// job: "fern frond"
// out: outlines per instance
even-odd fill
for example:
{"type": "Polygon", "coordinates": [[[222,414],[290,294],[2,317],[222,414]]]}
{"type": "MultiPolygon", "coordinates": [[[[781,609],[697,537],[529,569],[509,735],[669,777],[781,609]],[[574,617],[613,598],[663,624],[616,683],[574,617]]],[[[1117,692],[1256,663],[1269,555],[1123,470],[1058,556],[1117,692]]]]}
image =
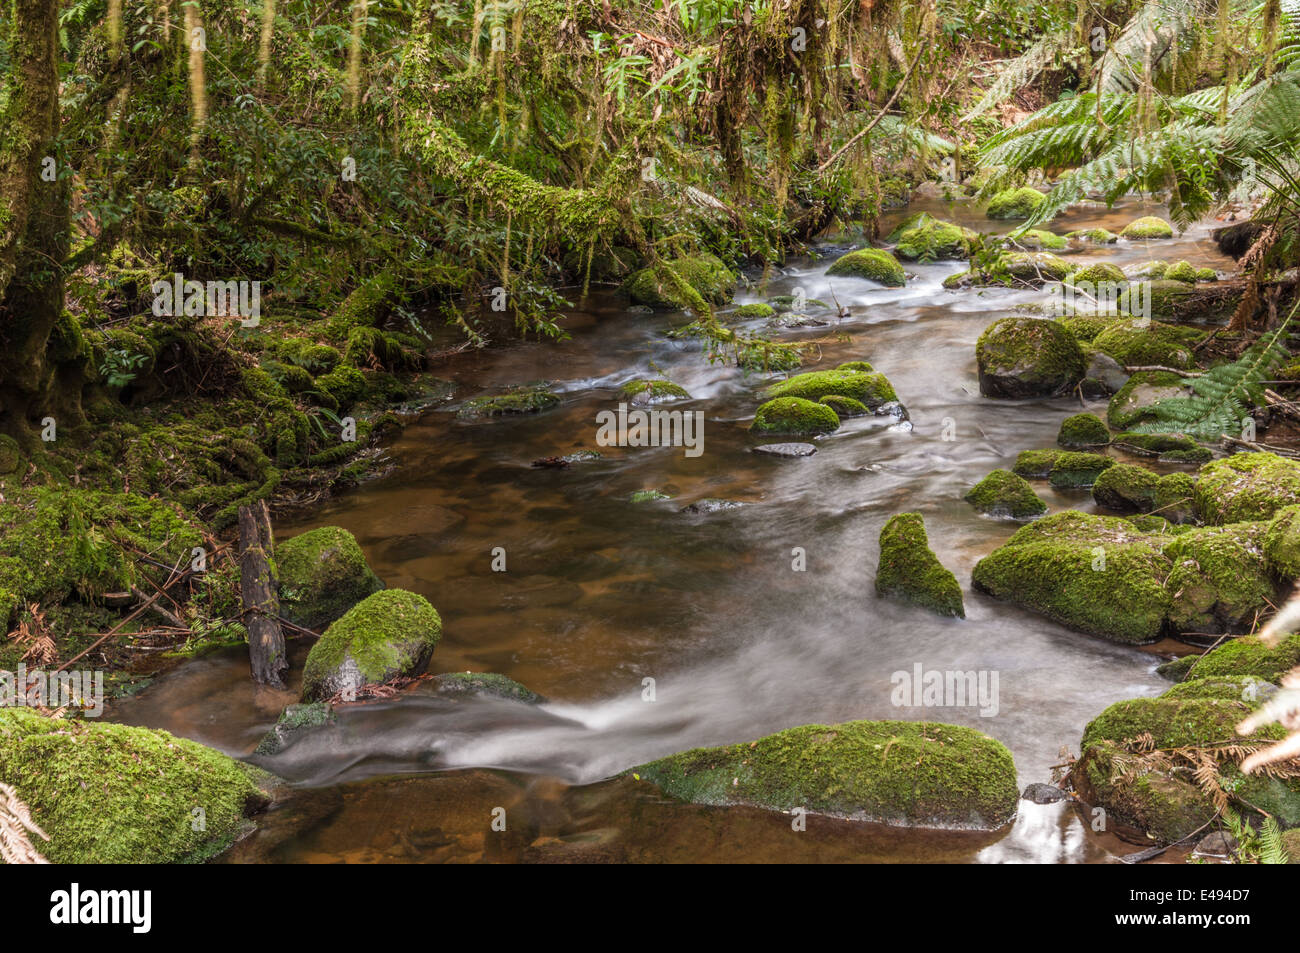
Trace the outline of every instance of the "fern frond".
{"type": "Polygon", "coordinates": [[[1006,63],[979,101],[959,122],[967,122],[1012,97],[1017,91],[1030,83],[1045,69],[1060,62],[1064,54],[1073,48],[1075,40],[1073,26],[1065,29],[1048,32],[1017,57],[1006,63]]]}
{"type": "Polygon", "coordinates": [[[1156,77],[1173,68],[1178,49],[1186,45],[1195,34],[1198,19],[1208,16],[1218,5],[1212,0],[1147,0],[1127,22],[1116,39],[1111,43],[1098,64],[1098,88],[1106,92],[1127,93],[1136,90],[1146,74],[1156,77]]]}

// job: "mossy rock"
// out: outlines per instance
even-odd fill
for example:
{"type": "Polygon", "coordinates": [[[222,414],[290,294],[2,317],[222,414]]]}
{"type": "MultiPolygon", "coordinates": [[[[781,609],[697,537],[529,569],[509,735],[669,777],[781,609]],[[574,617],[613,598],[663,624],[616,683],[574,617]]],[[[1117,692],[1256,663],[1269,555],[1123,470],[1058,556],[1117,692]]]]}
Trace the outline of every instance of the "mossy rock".
{"type": "Polygon", "coordinates": [[[1126,431],[1138,424],[1154,419],[1153,405],[1168,398],[1186,396],[1189,392],[1185,378],[1175,373],[1164,371],[1141,371],[1133,374],[1125,384],[1110,400],[1107,410],[1107,421],[1113,430],[1126,431]]]}
{"type": "Polygon", "coordinates": [[[527,704],[540,704],[546,701],[544,697],[505,675],[494,673],[458,672],[438,675],[428,681],[427,686],[421,685],[422,693],[446,697],[488,697],[521,702],[527,704]]]}
{"type": "Polygon", "coordinates": [[[318,376],[314,379],[312,389],[324,395],[330,405],[340,411],[345,411],[364,398],[367,392],[366,378],[358,368],[347,365],[340,365],[333,370],[318,376]]]}
{"type": "Polygon", "coordinates": [[[828,405],[797,397],[782,397],[767,401],[758,408],[750,430],[757,434],[801,434],[810,435],[830,433],[838,429],[840,422],[836,412],[828,405]]]}
{"type": "Polygon", "coordinates": [[[1228,675],[1199,678],[1177,684],[1164,691],[1158,698],[1165,699],[1218,699],[1243,702],[1249,705],[1255,705],[1265,701],[1278,690],[1277,686],[1266,680],[1250,675],[1228,675]]]}
{"type": "Polygon", "coordinates": [[[737,366],[748,371],[763,373],[775,373],[793,370],[803,364],[797,345],[773,341],[760,337],[756,337],[741,342],[736,350],[736,362],[737,366]]]}
{"type": "Polygon", "coordinates": [[[1172,523],[1183,524],[1195,522],[1194,488],[1196,480],[1187,473],[1170,473],[1161,476],[1157,486],[1154,512],[1172,523]]]}
{"type": "Polygon", "coordinates": [[[1013,473],[1019,476],[1027,478],[1047,478],[1057,460],[1061,455],[1063,451],[1047,449],[1049,450],[1028,450],[1020,452],[1013,467],[1013,473]]]}
{"type": "Polygon", "coordinates": [[[383,583],[373,572],[353,534],[342,527],[326,526],[305,532],[278,545],[274,554],[279,580],[281,613],[292,622],[318,632],[367,597],[383,588],[383,583]]]}
{"type": "Polygon", "coordinates": [[[1162,673],[1178,679],[1194,680],[1211,677],[1247,675],[1271,682],[1279,682],[1288,671],[1300,664],[1300,633],[1284,637],[1274,648],[1263,645],[1256,636],[1244,636],[1229,640],[1200,656],[1190,656],[1179,660],[1177,665],[1162,666],[1162,673]]]}
{"type": "Polygon", "coordinates": [[[316,729],[333,725],[336,721],[335,712],[332,706],[323,702],[310,702],[285,706],[276,723],[263,737],[254,751],[255,756],[274,756],[287,748],[305,735],[316,729]]]}
{"type": "Polygon", "coordinates": [[[1109,468],[1098,476],[1092,490],[1094,500],[1101,506],[1120,512],[1149,513],[1155,508],[1160,479],[1159,475],[1143,467],[1120,463],[1109,468]]]}
{"type": "Polygon", "coordinates": [[[808,372],[794,376],[770,386],[764,392],[764,398],[796,397],[811,401],[821,401],[825,396],[836,395],[851,398],[858,401],[874,411],[883,405],[897,401],[897,394],[884,374],[838,368],[833,370],[808,372]]]}
{"type": "Polygon", "coordinates": [[[1147,279],[1163,279],[1169,267],[1169,263],[1164,260],[1154,259],[1132,268],[1132,277],[1147,279]]]}
{"type": "Polygon", "coordinates": [[[737,284],[736,275],[711,253],[669,260],[666,264],[685,285],[685,290],[673,281],[665,268],[647,267],[634,273],[623,287],[634,303],[662,310],[675,310],[699,307],[700,302],[713,305],[721,305],[731,300],[737,284]]]}
{"type": "Polygon", "coordinates": [[[866,373],[873,373],[875,370],[871,363],[862,360],[841,363],[834,369],[840,371],[852,371],[866,373]]]}
{"type": "Polygon", "coordinates": [[[1195,329],[1184,328],[1136,318],[1115,322],[1095,337],[1091,343],[1097,349],[1112,356],[1121,364],[1129,366],[1158,364],[1163,366],[1184,369],[1196,366],[1192,345],[1204,337],[1204,333],[1195,329]]]}
{"type": "Polygon", "coordinates": [[[1096,453],[1066,451],[1057,456],[1048,475],[1048,480],[1051,485],[1060,488],[1075,489],[1092,487],[1103,473],[1117,462],[1112,459],[1096,453]]]}
{"type": "Polygon", "coordinates": [[[947,616],[965,617],[961,588],[955,576],[941,564],[929,546],[922,516],[916,513],[897,514],[886,522],[879,536],[880,555],[875,584],[877,596],[897,598],[947,616]]]}
{"type": "Polygon", "coordinates": [[[1068,276],[1065,280],[1065,284],[1095,294],[1097,287],[1120,287],[1127,284],[1127,278],[1122,270],[1117,266],[1108,262],[1098,262],[1079,269],[1068,276]]]}
{"type": "Polygon", "coordinates": [[[1172,238],[1174,233],[1171,224],[1158,216],[1144,216],[1130,222],[1120,233],[1121,237],[1131,240],[1165,239],[1172,238]]]}
{"type": "Polygon", "coordinates": [[[1108,244],[1115,243],[1118,239],[1118,235],[1102,227],[1074,230],[1066,233],[1066,238],[1090,241],[1096,244],[1108,244]]]}
{"type": "Polygon", "coordinates": [[[852,398],[838,395],[828,395],[817,401],[833,409],[840,419],[865,416],[871,414],[871,410],[860,402],[852,398]]]}
{"type": "Polygon", "coordinates": [[[1174,280],[1189,283],[1195,283],[1197,279],[1197,269],[1185,260],[1180,260],[1167,268],[1163,277],[1169,280],[1174,280]]]}
{"type": "Polygon", "coordinates": [[[1179,434],[1142,433],[1126,431],[1114,436],[1112,445],[1131,454],[1156,457],[1162,462],[1193,462],[1200,463],[1209,461],[1213,455],[1211,451],[1185,435],[1179,434]]]}
{"type": "Polygon", "coordinates": [[[882,249],[866,248],[843,255],[832,264],[826,273],[830,276],[848,276],[869,279],[891,287],[903,287],[907,281],[902,266],[889,252],[882,249]]]}
{"type": "Polygon", "coordinates": [[[1139,643],[1154,641],[1161,633],[1172,602],[1163,582],[1171,570],[1171,562],[1161,551],[1168,538],[1141,533],[1127,520],[1067,511],[1050,515],[1019,529],[1008,542],[975,565],[971,580],[976,589],[1045,616],[1065,626],[1120,642],[1139,643]]]}
{"type": "Polygon", "coordinates": [[[1068,244],[1066,238],[1046,230],[1036,229],[1028,229],[1017,237],[1004,239],[1004,245],[1010,249],[1023,248],[1038,250],[1064,250],[1068,244]]]}
{"type": "Polygon", "coordinates": [[[1058,433],[1057,442],[1060,446],[1069,448],[1105,446],[1110,442],[1110,433],[1104,422],[1092,413],[1080,413],[1066,418],[1062,423],[1058,433]]]}
{"type": "Polygon", "coordinates": [[[751,303],[739,307],[730,312],[728,317],[739,320],[767,318],[774,316],[777,311],[766,303],[751,303]]]}
{"type": "Polygon", "coordinates": [[[1216,270],[1210,267],[1203,267],[1195,269],[1195,280],[1199,282],[1213,282],[1218,280],[1218,274],[1216,270]]]}
{"type": "Polygon", "coordinates": [[[511,416],[538,413],[559,406],[560,397],[541,388],[527,388],[502,394],[477,397],[465,402],[456,413],[457,418],[463,420],[479,420],[505,416],[511,416]]]}
{"type": "Polygon", "coordinates": [[[373,594],[351,609],[329,627],[308,654],[303,676],[303,697],[307,700],[325,700],[341,693],[356,692],[366,685],[381,684],[399,676],[415,676],[423,672],[441,636],[441,620],[437,612],[422,596],[399,589],[387,589],[373,594]]]}
{"type": "Polygon", "coordinates": [[[0,476],[16,472],[22,461],[22,456],[20,448],[17,443],[10,435],[0,434],[0,476]]]}
{"type": "Polygon", "coordinates": [[[102,864],[200,862],[225,850],[251,823],[246,819],[268,803],[257,782],[268,777],[217,751],[161,731],[95,721],[48,718],[24,709],[0,709],[0,782],[12,785],[50,841],[33,838],[34,847],[51,863],[102,864]],[[204,825],[194,825],[195,808],[202,808],[204,825]]]}
{"type": "Polygon", "coordinates": [[[1165,584],[1173,599],[1169,619],[1171,625],[1180,632],[1216,633],[1249,631],[1276,600],[1277,592],[1264,557],[1263,544],[1267,523],[1252,522],[1194,529],[1177,536],[1164,550],[1174,567],[1165,584]]]}
{"type": "Polygon", "coordinates": [[[677,400],[690,399],[690,394],[682,387],[668,380],[654,379],[641,379],[628,382],[620,388],[619,399],[634,405],[649,405],[677,400]]]}
{"type": "Polygon", "coordinates": [[[1058,322],[1044,319],[1010,317],[993,322],[981,335],[975,348],[981,393],[988,397],[1013,399],[1057,395],[1069,392],[1083,379],[1087,361],[1077,341],[1058,322]]]}
{"type": "Polygon", "coordinates": [[[1268,520],[1283,508],[1300,502],[1300,462],[1265,452],[1243,452],[1206,464],[1199,470],[1194,497],[1197,511],[1202,521],[1213,525],[1255,520],[1268,520]]]}
{"type": "Polygon", "coordinates": [[[789,313],[798,310],[812,312],[828,310],[829,306],[824,300],[812,298],[803,298],[793,295],[775,295],[768,298],[768,304],[779,314],[789,313]]]}
{"type": "Polygon", "coordinates": [[[975,485],[964,497],[977,511],[988,515],[1016,519],[1031,519],[1047,512],[1047,504],[1040,499],[1026,480],[1015,473],[1002,469],[995,469],[975,485]]]}
{"type": "Polygon", "coordinates": [[[898,257],[908,261],[931,262],[939,260],[965,259],[970,257],[972,245],[978,238],[978,232],[949,222],[936,219],[925,212],[908,218],[890,234],[887,240],[896,243],[895,253],[898,257]]]}
{"type": "Polygon", "coordinates": [[[1002,220],[1028,218],[1035,213],[1046,199],[1046,195],[1040,191],[1031,187],[1014,188],[997,193],[989,202],[986,209],[986,216],[991,219],[1002,220]]]}
{"type": "MultiPolygon", "coordinates": [[[[1091,345],[1097,336],[1122,319],[1108,315],[1072,315],[1058,319],[1059,323],[1066,328],[1080,345],[1091,345]]],[[[1085,353],[1086,357],[1100,353],[1090,347],[1085,353]]]]}
{"type": "Polygon", "coordinates": [[[1073,272],[1073,266],[1064,259],[1045,251],[1031,252],[1012,251],[1003,253],[987,268],[982,271],[982,283],[988,284],[1041,286],[1046,283],[1065,280],[1073,272]]]}
{"type": "Polygon", "coordinates": [[[1016,812],[1018,795],[1015,768],[1010,752],[1000,743],[970,728],[925,722],[859,721],[833,725],[807,725],[785,730],[752,742],[692,750],[636,767],[630,773],[659,787],[667,795],[687,802],[714,805],[748,805],[785,812],[799,807],[816,814],[915,827],[997,830],[1009,822],[1016,812]]]}
{"type": "Polygon", "coordinates": [[[1270,569],[1278,578],[1288,582],[1300,579],[1300,505],[1291,505],[1278,510],[1269,521],[1263,540],[1263,550],[1270,569]]]}

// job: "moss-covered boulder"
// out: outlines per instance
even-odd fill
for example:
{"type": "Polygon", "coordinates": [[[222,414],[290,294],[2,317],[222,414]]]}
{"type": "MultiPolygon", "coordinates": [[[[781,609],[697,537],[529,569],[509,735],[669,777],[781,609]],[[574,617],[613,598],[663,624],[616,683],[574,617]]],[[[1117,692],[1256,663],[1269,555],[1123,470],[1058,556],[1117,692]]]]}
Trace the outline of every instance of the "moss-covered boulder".
{"type": "Polygon", "coordinates": [[[1143,433],[1126,431],[1114,436],[1112,446],[1131,454],[1156,457],[1162,462],[1201,463],[1209,461],[1214,454],[1207,448],[1203,447],[1194,440],[1181,434],[1143,433]]]}
{"type": "Polygon", "coordinates": [[[1165,260],[1153,259],[1130,268],[1131,277],[1154,280],[1163,279],[1169,267],[1169,263],[1165,260]]]}
{"type": "Polygon", "coordinates": [[[1032,487],[1023,477],[1003,469],[995,469],[971,488],[963,498],[979,512],[993,516],[1015,519],[1031,519],[1047,512],[1047,504],[1037,496],[1032,487]]]}
{"type": "Polygon", "coordinates": [[[826,405],[836,412],[837,416],[842,419],[869,415],[872,411],[865,404],[853,398],[840,395],[832,394],[821,398],[818,402],[826,405]]]}
{"type": "Polygon", "coordinates": [[[1160,480],[1159,475],[1143,467],[1127,464],[1116,464],[1100,474],[1092,488],[1093,496],[1098,505],[1120,512],[1150,513],[1155,507],[1160,480]]]}
{"type": "Polygon", "coordinates": [[[399,676],[414,676],[423,672],[441,636],[441,620],[437,612],[422,596],[402,590],[390,589],[375,593],[351,609],[328,628],[309,653],[303,673],[303,697],[308,700],[325,700],[341,693],[356,692],[366,685],[381,684],[399,676]]]}
{"type": "Polygon", "coordinates": [[[1066,451],[1059,454],[1054,460],[1048,475],[1048,482],[1055,487],[1067,489],[1079,489],[1092,487],[1105,471],[1115,465],[1116,461],[1106,456],[1094,453],[1066,451]]]}
{"type": "Polygon", "coordinates": [[[281,614],[296,624],[318,631],[341,616],[349,609],[384,586],[372,570],[352,533],[340,527],[327,526],[314,529],[281,543],[274,554],[279,577],[281,614]]]}
{"type": "Polygon", "coordinates": [[[1300,635],[1294,634],[1281,640],[1277,646],[1267,647],[1255,636],[1244,636],[1226,641],[1201,656],[1189,656],[1170,667],[1162,666],[1162,673],[1178,679],[1200,679],[1212,677],[1249,676],[1276,683],[1290,670],[1300,664],[1300,635]]]}
{"type": "Polygon", "coordinates": [[[1206,523],[1220,524],[1254,520],[1267,520],[1283,508],[1300,502],[1300,462],[1265,452],[1243,452],[1206,464],[1201,468],[1196,482],[1195,503],[1200,518],[1206,523]]]}
{"type": "Polygon", "coordinates": [[[677,310],[699,306],[695,296],[710,305],[721,305],[731,300],[737,284],[737,276],[721,261],[710,253],[673,259],[663,265],[644,268],[634,272],[623,287],[634,303],[661,310],[677,310]]]}
{"type": "Polygon", "coordinates": [[[1263,540],[1263,550],[1270,569],[1279,579],[1287,582],[1300,580],[1300,504],[1279,509],[1268,524],[1263,540]]]}
{"type": "Polygon", "coordinates": [[[1066,233],[1066,238],[1091,242],[1097,244],[1108,244],[1115,243],[1118,239],[1118,235],[1102,227],[1073,230],[1066,233]]]}
{"type": "Polygon", "coordinates": [[[840,368],[826,371],[816,371],[799,374],[766,388],[764,398],[771,399],[785,397],[796,397],[811,401],[819,401],[826,396],[835,395],[852,398],[874,411],[887,404],[896,402],[898,398],[888,379],[882,373],[840,368]]]}
{"type": "Polygon", "coordinates": [[[1185,378],[1175,373],[1164,371],[1140,371],[1132,375],[1127,382],[1110,400],[1107,410],[1107,421],[1113,430],[1126,431],[1138,424],[1154,418],[1152,406],[1160,401],[1173,397],[1186,396],[1189,392],[1185,378]]]}
{"type": "Polygon", "coordinates": [[[1083,378],[1087,363],[1079,343],[1057,322],[1045,319],[1010,317],[993,322],[981,335],[975,348],[981,393],[988,397],[1013,399],[1064,394],[1074,388],[1083,378]]]}
{"type": "Polygon", "coordinates": [[[978,233],[953,223],[936,219],[925,212],[909,217],[889,235],[887,240],[896,243],[895,254],[904,260],[926,262],[969,258],[973,242],[978,238],[978,233]]]}
{"type": "Polygon", "coordinates": [[[747,304],[736,308],[727,316],[732,320],[749,320],[773,317],[777,312],[771,305],[760,302],[747,304]]]}
{"type": "Polygon", "coordinates": [[[1045,251],[1033,252],[1005,252],[985,271],[985,282],[995,284],[1038,286],[1048,282],[1063,281],[1073,272],[1073,266],[1064,259],[1045,251]]]}
{"type": "Polygon", "coordinates": [[[35,848],[52,863],[101,864],[151,863],[160,864],[203,861],[227,848],[250,824],[247,818],[268,803],[257,782],[267,777],[217,751],[161,731],[100,722],[47,718],[26,709],[0,709],[0,782],[12,785],[50,841],[34,839],[35,848]],[[195,824],[196,808],[202,810],[203,825],[195,824]]]}
{"type": "Polygon", "coordinates": [[[633,405],[642,406],[685,399],[690,399],[690,395],[683,387],[668,380],[656,379],[638,379],[624,384],[619,391],[619,399],[633,405]]]}
{"type": "Polygon", "coordinates": [[[263,737],[254,751],[257,756],[273,756],[281,752],[305,735],[319,728],[327,727],[336,723],[336,715],[332,706],[324,702],[310,702],[285,706],[276,723],[263,737]]]}
{"type": "Polygon", "coordinates": [[[659,787],[665,794],[688,802],[717,805],[749,805],[786,812],[799,807],[816,814],[915,827],[993,830],[1008,824],[1016,812],[1018,796],[1013,758],[1002,744],[970,728],[925,722],[859,721],[830,726],[808,725],[788,729],[752,742],[692,750],[636,767],[630,773],[659,787]]]}
{"type": "Polygon", "coordinates": [[[1161,551],[1168,538],[1142,533],[1126,520],[1067,511],[1053,514],[1020,528],[1009,541],[976,564],[972,577],[973,587],[994,597],[1007,600],[1074,629],[1122,642],[1141,643],[1158,639],[1172,602],[1163,582],[1173,567],[1161,551]]]}
{"type": "Polygon", "coordinates": [[[472,421],[505,416],[532,414],[551,409],[559,405],[560,397],[542,388],[523,388],[502,394],[481,396],[467,401],[458,409],[456,417],[461,420],[472,421]]]}
{"type": "Polygon", "coordinates": [[[869,279],[891,287],[903,287],[906,282],[905,273],[900,263],[887,250],[868,248],[851,252],[837,259],[826,272],[831,276],[848,276],[869,279]]]}
{"type": "Polygon", "coordinates": [[[758,408],[750,430],[756,434],[797,434],[810,435],[831,433],[839,428],[840,422],[834,410],[827,405],[798,397],[782,397],[767,401],[758,408]]]}
{"type": "Polygon", "coordinates": [[[875,584],[877,596],[901,599],[940,614],[964,618],[964,608],[960,586],[955,576],[941,564],[929,546],[922,516],[916,513],[897,514],[885,523],[880,534],[880,555],[875,584]]]}
{"type": "Polygon", "coordinates": [[[986,217],[996,220],[1025,219],[1035,213],[1045,200],[1047,195],[1031,187],[1014,188],[997,193],[989,202],[986,208],[986,217]]]}
{"type": "Polygon", "coordinates": [[[1110,442],[1110,433],[1104,422],[1092,413],[1079,413],[1066,418],[1062,423],[1058,433],[1057,442],[1062,447],[1071,448],[1104,446],[1110,442]]]}
{"type": "Polygon", "coordinates": [[[1204,333],[1195,329],[1178,327],[1158,322],[1135,318],[1113,322],[1092,340],[1093,347],[1115,358],[1120,364],[1128,366],[1154,365],[1183,369],[1195,366],[1195,357],[1192,345],[1203,337],[1204,333]]]}
{"type": "Polygon", "coordinates": [[[1062,451],[1047,449],[1045,450],[1028,450],[1019,452],[1012,471],[1017,475],[1031,479],[1046,479],[1057,459],[1061,456],[1062,451]]]}
{"type": "Polygon", "coordinates": [[[1173,229],[1169,222],[1157,216],[1144,216],[1130,222],[1120,233],[1121,237],[1132,240],[1169,239],[1173,237],[1173,229]]]}
{"type": "Polygon", "coordinates": [[[1119,288],[1128,282],[1124,273],[1118,266],[1108,262],[1097,262],[1079,269],[1068,276],[1065,284],[1095,296],[1099,286],[1119,288]]]}
{"type": "Polygon", "coordinates": [[[1192,264],[1185,260],[1180,260],[1167,268],[1163,277],[1170,280],[1181,281],[1187,283],[1194,283],[1197,279],[1197,269],[1192,264]]]}
{"type": "Polygon", "coordinates": [[[1004,242],[1005,246],[1012,249],[1023,248],[1038,250],[1064,250],[1068,244],[1066,238],[1046,230],[1038,229],[1029,229],[1014,238],[1007,238],[1004,242]]]}
{"type": "Polygon", "coordinates": [[[1278,594],[1264,557],[1263,544],[1267,523],[1251,522],[1215,527],[1197,528],[1177,536],[1165,547],[1165,554],[1173,563],[1173,569],[1166,581],[1166,588],[1172,595],[1169,623],[1180,632],[1216,633],[1249,631],[1274,603],[1278,594]]]}

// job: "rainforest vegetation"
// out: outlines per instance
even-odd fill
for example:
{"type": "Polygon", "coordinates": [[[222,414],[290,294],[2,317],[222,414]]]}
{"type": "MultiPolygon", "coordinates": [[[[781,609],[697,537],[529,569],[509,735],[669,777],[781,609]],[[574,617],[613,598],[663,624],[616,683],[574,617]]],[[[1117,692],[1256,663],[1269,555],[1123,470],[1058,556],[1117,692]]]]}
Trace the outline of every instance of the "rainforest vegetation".
{"type": "MultiPolygon", "coordinates": [[[[1175,686],[1126,701],[1109,694],[1060,743],[1075,752],[1051,780],[1072,803],[1104,806],[1139,842],[1189,851],[1209,832],[1236,861],[1300,859],[1300,787],[1294,689],[1281,683],[1300,655],[1284,606],[1300,570],[1300,161],[1300,4],[1293,0],[308,0],[0,0],[0,637],[0,670],[106,669],[109,695],[126,695],[200,654],[256,651],[264,618],[313,646],[304,667],[275,648],[263,682],[303,688],[258,748],[259,768],[188,740],[171,765],[154,728],[77,721],[76,735],[50,735],[76,705],[0,713],[0,830],[7,860],[209,859],[248,834],[250,814],[285,794],[272,757],[302,732],[331,730],[338,709],[410,688],[455,633],[438,589],[387,588],[370,566],[375,545],[330,524],[273,544],[268,520],[301,519],[403,469],[393,445],[427,413],[449,407],[463,429],[561,413],[571,391],[526,379],[467,387],[464,362],[532,344],[562,368],[583,309],[618,307],[675,348],[745,392],[744,437],[837,440],[855,419],[882,419],[919,441],[927,429],[898,376],[832,320],[869,319],[875,305],[851,289],[928,289],[975,322],[961,367],[986,404],[1026,402],[1061,430],[1054,448],[1008,443],[950,498],[1002,532],[956,575],[934,510],[882,512],[874,597],[947,624],[964,625],[976,599],[1124,647],[1182,640],[1159,657],[1175,686]],[[123,811],[121,792],[71,795],[67,784],[96,757],[156,767],[158,803],[208,797],[215,821],[208,836],[169,833],[160,817],[134,818],[97,837],[83,819],[123,811]],[[1217,258],[1165,261],[1158,244],[1195,238],[1217,258]],[[809,297],[780,282],[813,269],[837,281],[809,297]],[[61,768],[35,778],[35,745],[63,748],[61,768]],[[1144,257],[1100,260],[1115,247],[1144,257]]],[[[739,735],[646,753],[631,776],[686,802],[750,805],[925,827],[1004,828],[1017,813],[1017,766],[997,730],[903,720],[774,725],[751,757],[739,735]],[[915,755],[947,745],[921,773],[875,767],[863,752],[896,745],[915,755]]],[[[499,673],[434,676],[438,697],[485,694],[535,706],[542,697],[499,673]]],[[[617,380],[619,400],[639,406],[692,399],[683,385],[649,372],[617,380]]],[[[672,517],[723,519],[743,502],[706,497],[672,517]]],[[[534,469],[577,470],[590,459],[557,446],[534,469]]],[[[632,502],[663,506],[673,494],[646,484],[632,502]]]]}

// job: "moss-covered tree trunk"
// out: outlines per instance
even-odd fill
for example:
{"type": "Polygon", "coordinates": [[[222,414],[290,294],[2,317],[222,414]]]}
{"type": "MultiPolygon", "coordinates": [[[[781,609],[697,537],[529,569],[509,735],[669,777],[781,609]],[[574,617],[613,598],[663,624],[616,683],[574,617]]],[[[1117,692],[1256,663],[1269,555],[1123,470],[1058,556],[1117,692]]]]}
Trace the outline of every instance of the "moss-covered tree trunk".
{"type": "Polygon", "coordinates": [[[58,0],[13,0],[11,28],[12,67],[7,81],[8,99],[0,119],[0,296],[0,430],[24,441],[34,433],[34,424],[48,414],[58,422],[58,412],[79,417],[79,393],[57,393],[57,362],[46,351],[63,309],[63,266],[67,255],[69,223],[68,180],[59,167],[55,141],[59,130],[58,0]]]}

